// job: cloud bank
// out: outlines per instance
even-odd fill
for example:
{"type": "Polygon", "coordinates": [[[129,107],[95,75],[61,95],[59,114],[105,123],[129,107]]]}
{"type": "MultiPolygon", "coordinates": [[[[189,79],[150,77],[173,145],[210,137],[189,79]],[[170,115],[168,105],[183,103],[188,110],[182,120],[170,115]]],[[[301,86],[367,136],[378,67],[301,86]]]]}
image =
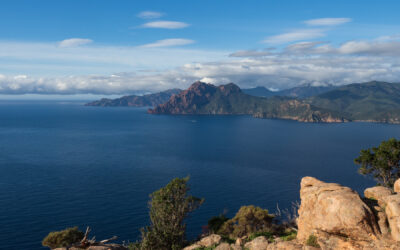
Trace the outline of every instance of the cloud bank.
{"type": "Polygon", "coordinates": [[[194,81],[204,79],[209,82],[220,84],[231,82],[237,83],[242,87],[264,86],[269,88],[282,89],[309,83],[320,85],[325,84],[332,84],[337,85],[376,80],[399,82],[400,76],[400,41],[383,42],[375,41],[349,41],[335,47],[325,42],[303,42],[290,45],[280,51],[241,51],[230,54],[240,57],[226,57],[226,59],[193,63],[189,63],[171,70],[156,71],[152,72],[134,71],[127,73],[118,73],[106,76],[102,75],[89,75],[61,77],[35,77],[23,75],[0,75],[0,94],[24,94],[28,93],[45,94],[124,94],[142,91],[158,91],[170,88],[186,88],[194,81]]]}

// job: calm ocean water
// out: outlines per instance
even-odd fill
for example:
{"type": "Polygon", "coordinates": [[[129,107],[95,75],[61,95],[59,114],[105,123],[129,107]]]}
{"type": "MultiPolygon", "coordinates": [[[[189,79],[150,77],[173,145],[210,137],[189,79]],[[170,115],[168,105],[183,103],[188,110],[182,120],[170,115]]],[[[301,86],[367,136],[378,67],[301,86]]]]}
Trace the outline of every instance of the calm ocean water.
{"type": "Polygon", "coordinates": [[[148,115],[145,108],[107,108],[85,107],[79,102],[19,102],[1,101],[0,106],[0,240],[3,249],[42,249],[41,240],[48,232],[76,225],[83,229],[89,224],[97,240],[117,235],[123,240],[135,241],[139,234],[139,229],[148,223],[147,207],[148,195],[166,184],[174,177],[191,176],[190,183],[193,195],[205,198],[205,204],[188,219],[188,236],[192,238],[199,234],[209,218],[226,210],[231,217],[241,205],[254,204],[274,211],[278,203],[280,208],[290,207],[291,202],[299,199],[299,184],[301,177],[309,175],[328,181],[341,183],[361,192],[365,188],[374,184],[371,180],[359,175],[353,161],[360,149],[373,146],[388,138],[400,136],[400,125],[364,123],[330,124],[308,124],[291,121],[255,119],[245,116],[178,116],[148,115]]]}

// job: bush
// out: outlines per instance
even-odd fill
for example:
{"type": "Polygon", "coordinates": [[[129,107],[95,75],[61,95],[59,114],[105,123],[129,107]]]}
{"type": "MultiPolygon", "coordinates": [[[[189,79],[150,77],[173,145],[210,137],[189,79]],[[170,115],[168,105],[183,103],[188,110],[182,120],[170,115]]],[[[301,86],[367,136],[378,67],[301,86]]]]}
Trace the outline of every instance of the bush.
{"type": "Polygon", "coordinates": [[[314,247],[320,248],[320,246],[318,242],[317,237],[313,235],[310,235],[306,242],[306,245],[314,247]]]}
{"type": "Polygon", "coordinates": [[[394,183],[400,176],[400,141],[392,138],[387,141],[384,141],[377,147],[370,148],[365,150],[361,150],[359,157],[354,160],[356,164],[360,165],[359,172],[364,175],[372,175],[379,185],[387,187],[392,187],[394,183]]]}
{"type": "Polygon", "coordinates": [[[208,230],[212,233],[216,233],[227,220],[229,220],[230,219],[224,216],[226,215],[218,215],[220,216],[215,216],[211,218],[208,222],[208,230]]]}
{"type": "Polygon", "coordinates": [[[280,238],[284,241],[290,241],[296,239],[297,235],[297,231],[293,231],[295,230],[288,232],[281,236],[280,238]]]}
{"type": "Polygon", "coordinates": [[[218,232],[220,234],[236,238],[239,237],[246,236],[252,233],[270,231],[271,227],[274,216],[268,213],[268,210],[257,207],[252,205],[248,206],[242,206],[237,213],[234,218],[228,220],[223,224],[218,232]]]}
{"type": "Polygon", "coordinates": [[[247,239],[247,241],[251,241],[260,236],[263,236],[267,238],[269,242],[272,242],[273,240],[273,233],[272,233],[268,231],[264,232],[258,232],[250,234],[250,235],[247,239]]]}
{"type": "Polygon", "coordinates": [[[82,240],[84,236],[84,233],[78,230],[78,227],[74,227],[72,228],[68,228],[64,230],[61,231],[51,232],[43,239],[42,244],[42,245],[50,248],[67,247],[82,240]]]}
{"type": "Polygon", "coordinates": [[[181,249],[185,241],[185,233],[186,225],[183,220],[188,216],[188,214],[198,208],[203,203],[203,199],[201,199],[188,195],[189,189],[187,185],[188,178],[176,178],[169,183],[164,187],[150,195],[151,199],[149,203],[151,225],[141,230],[142,232],[142,241],[140,247],[142,249],[169,249],[181,249]]]}

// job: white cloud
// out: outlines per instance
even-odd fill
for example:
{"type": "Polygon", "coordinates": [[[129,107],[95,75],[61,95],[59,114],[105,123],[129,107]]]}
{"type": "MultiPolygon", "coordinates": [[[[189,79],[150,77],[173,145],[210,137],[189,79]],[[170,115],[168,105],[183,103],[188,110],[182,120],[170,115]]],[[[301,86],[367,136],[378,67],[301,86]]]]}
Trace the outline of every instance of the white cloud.
{"type": "Polygon", "coordinates": [[[344,54],[356,54],[373,55],[400,56],[400,41],[379,42],[375,41],[376,42],[360,41],[350,41],[343,44],[338,48],[337,52],[344,54]]]}
{"type": "Polygon", "coordinates": [[[315,41],[313,42],[301,42],[288,45],[285,49],[286,52],[291,53],[296,53],[298,52],[303,53],[308,52],[316,47],[317,46],[325,43],[327,42],[319,41],[315,41]]]}
{"type": "Polygon", "coordinates": [[[344,24],[352,21],[352,19],[350,18],[321,18],[317,19],[313,19],[304,21],[305,24],[313,26],[334,26],[344,24]]]}
{"type": "Polygon", "coordinates": [[[249,50],[241,50],[243,51],[238,51],[230,54],[229,57],[260,57],[267,56],[273,54],[269,51],[265,51],[249,50]]]}
{"type": "Polygon", "coordinates": [[[296,30],[289,32],[273,36],[268,37],[263,41],[264,43],[275,44],[279,44],[297,41],[317,38],[325,36],[324,30],[318,29],[299,29],[301,30],[296,30]]]}
{"type": "Polygon", "coordinates": [[[140,12],[137,16],[140,18],[144,19],[148,19],[159,18],[163,16],[163,13],[159,12],[151,11],[144,11],[140,12]]]}
{"type": "Polygon", "coordinates": [[[142,27],[147,28],[154,28],[171,29],[179,29],[184,28],[189,26],[189,24],[183,22],[171,21],[152,21],[154,22],[149,22],[142,25],[142,27]]]}
{"type": "Polygon", "coordinates": [[[146,44],[139,47],[146,48],[151,48],[166,47],[170,47],[186,45],[191,44],[195,42],[194,40],[177,38],[173,38],[175,39],[169,39],[159,40],[153,43],[146,44]]]}
{"type": "Polygon", "coordinates": [[[76,38],[72,38],[70,39],[66,39],[58,43],[59,47],[63,48],[67,48],[76,47],[92,43],[94,41],[90,39],[76,38]]]}

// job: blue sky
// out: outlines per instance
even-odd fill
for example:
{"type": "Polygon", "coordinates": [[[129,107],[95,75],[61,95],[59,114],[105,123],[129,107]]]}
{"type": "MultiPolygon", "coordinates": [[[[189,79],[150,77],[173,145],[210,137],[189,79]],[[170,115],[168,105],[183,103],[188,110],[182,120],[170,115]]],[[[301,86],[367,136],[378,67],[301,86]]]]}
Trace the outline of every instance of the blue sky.
{"type": "Polygon", "coordinates": [[[281,1],[227,1],[223,0],[181,1],[109,1],[100,0],[38,1],[2,0],[0,7],[0,94],[121,94],[162,90],[171,87],[186,88],[193,80],[202,80],[217,84],[234,82],[243,87],[263,86],[274,89],[281,89],[309,83],[314,84],[344,84],[354,82],[373,80],[399,81],[400,29],[400,1],[281,1]]]}

